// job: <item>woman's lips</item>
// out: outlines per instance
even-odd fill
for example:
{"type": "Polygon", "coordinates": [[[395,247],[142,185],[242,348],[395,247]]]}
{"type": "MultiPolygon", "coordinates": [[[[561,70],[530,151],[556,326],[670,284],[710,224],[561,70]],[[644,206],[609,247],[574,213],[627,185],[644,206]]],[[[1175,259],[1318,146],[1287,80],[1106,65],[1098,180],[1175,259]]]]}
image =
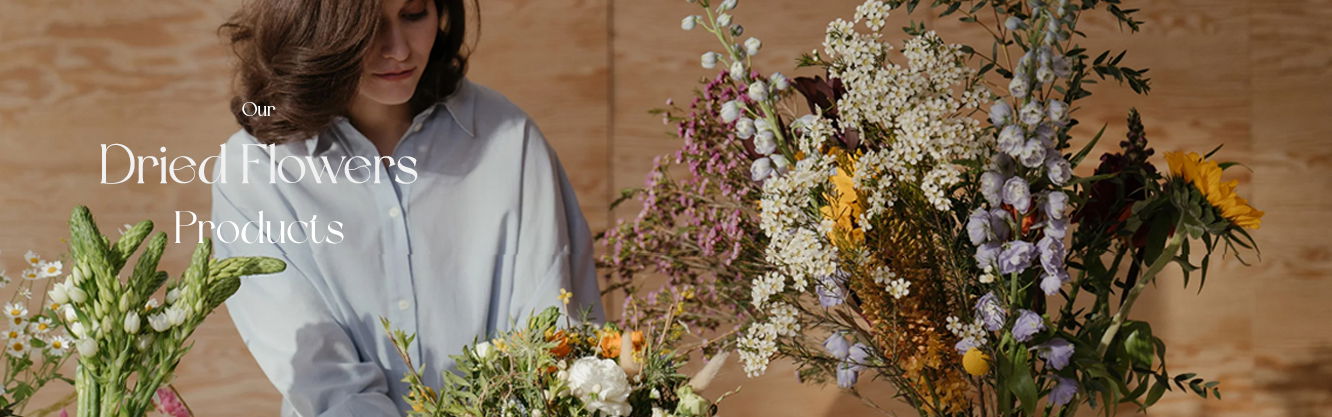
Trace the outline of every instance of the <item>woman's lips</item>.
{"type": "Polygon", "coordinates": [[[408,78],[415,70],[415,68],[394,72],[390,72],[374,73],[375,76],[385,80],[392,81],[408,78]]]}

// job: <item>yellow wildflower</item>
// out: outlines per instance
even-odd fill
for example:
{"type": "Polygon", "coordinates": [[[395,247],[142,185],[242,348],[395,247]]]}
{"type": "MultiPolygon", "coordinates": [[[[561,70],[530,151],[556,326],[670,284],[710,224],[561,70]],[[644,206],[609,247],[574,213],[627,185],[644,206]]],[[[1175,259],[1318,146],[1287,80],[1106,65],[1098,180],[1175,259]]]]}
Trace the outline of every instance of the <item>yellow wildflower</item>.
{"type": "Polygon", "coordinates": [[[1164,154],[1172,174],[1193,184],[1207,199],[1209,203],[1220,211],[1221,215],[1241,227],[1257,229],[1261,226],[1261,218],[1265,213],[1249,205],[1245,199],[1237,195],[1234,191],[1238,184],[1237,180],[1221,182],[1222,170],[1217,162],[1208,160],[1196,153],[1169,152],[1164,154]]]}
{"type": "Polygon", "coordinates": [[[559,292],[559,296],[558,297],[561,302],[566,305],[569,304],[570,300],[573,294],[562,287],[559,292]]]}
{"type": "Polygon", "coordinates": [[[863,210],[863,206],[854,187],[853,172],[838,166],[834,175],[829,178],[834,188],[834,193],[827,194],[829,204],[819,209],[824,218],[834,221],[834,226],[827,236],[832,242],[839,242],[838,236],[844,239],[847,244],[854,246],[861,244],[864,240],[864,232],[856,223],[863,210]]]}
{"type": "Polygon", "coordinates": [[[973,347],[967,351],[962,360],[964,369],[970,374],[974,376],[981,376],[987,374],[990,369],[989,356],[978,349],[973,347]]]}

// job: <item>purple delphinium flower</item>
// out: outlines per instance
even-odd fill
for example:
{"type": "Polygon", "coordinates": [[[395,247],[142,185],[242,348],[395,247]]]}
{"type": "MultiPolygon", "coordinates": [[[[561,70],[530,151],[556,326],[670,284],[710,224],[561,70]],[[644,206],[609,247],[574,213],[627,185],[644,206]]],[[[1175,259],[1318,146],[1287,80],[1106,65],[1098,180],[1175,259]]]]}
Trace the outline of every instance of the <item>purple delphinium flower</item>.
{"type": "Polygon", "coordinates": [[[839,360],[844,360],[848,357],[850,347],[849,343],[841,333],[835,333],[828,337],[823,344],[824,348],[835,358],[839,360]]]}
{"type": "Polygon", "coordinates": [[[1056,99],[1052,99],[1048,101],[1047,110],[1047,117],[1053,122],[1061,125],[1067,121],[1066,118],[1068,114],[1068,106],[1062,101],[1056,99]]]}
{"type": "Polygon", "coordinates": [[[1000,274],[1005,275],[1020,273],[1028,268],[1031,264],[1035,255],[1035,247],[1031,243],[1023,241],[1011,241],[1003,245],[1003,249],[999,256],[998,262],[1000,274]]]}
{"type": "Polygon", "coordinates": [[[1053,377],[1058,381],[1049,396],[1050,403],[1057,405],[1064,405],[1068,403],[1077,392],[1078,388],[1077,380],[1057,375],[1053,377]]]}
{"type": "Polygon", "coordinates": [[[980,245],[990,240],[992,233],[991,229],[993,224],[991,217],[991,213],[987,210],[982,208],[976,208],[969,216],[966,228],[971,242],[975,245],[980,245]]]}
{"type": "Polygon", "coordinates": [[[1048,179],[1054,184],[1058,186],[1063,186],[1071,179],[1072,173],[1072,169],[1070,163],[1061,156],[1056,155],[1052,156],[1047,155],[1045,165],[1048,179]]]}
{"type": "Polygon", "coordinates": [[[958,341],[955,345],[955,350],[960,354],[964,354],[968,351],[973,348],[979,348],[980,345],[977,340],[971,337],[967,337],[958,341]]]}
{"type": "Polygon", "coordinates": [[[1047,150],[1046,144],[1041,140],[1037,138],[1033,138],[1026,141],[1015,156],[1016,156],[1022,165],[1028,168],[1037,168],[1041,167],[1046,158],[1047,150]]]}
{"type": "Polygon", "coordinates": [[[816,287],[816,293],[818,294],[820,305],[826,308],[833,307],[842,304],[845,300],[847,295],[847,291],[842,285],[845,279],[844,272],[839,270],[833,275],[822,277],[816,287]]]}
{"type": "Polygon", "coordinates": [[[1054,338],[1038,347],[1038,356],[1045,360],[1047,364],[1057,370],[1061,370],[1068,364],[1075,349],[1071,343],[1061,338],[1054,338]]]}
{"type": "Polygon", "coordinates": [[[1006,318],[1006,313],[1003,308],[999,303],[996,295],[992,291],[981,297],[977,302],[975,306],[975,313],[981,320],[988,331],[996,331],[1002,329],[1006,318]]]}
{"type": "Polygon", "coordinates": [[[1005,153],[1011,155],[1018,153],[1025,142],[1025,133],[1021,127],[1015,124],[1010,124],[1002,129],[999,134],[997,140],[997,145],[1000,150],[1005,153]]]}
{"type": "Polygon", "coordinates": [[[1046,235],[1059,239],[1063,239],[1066,235],[1068,224],[1068,219],[1053,219],[1046,222],[1043,230],[1046,235]]]}
{"type": "Polygon", "coordinates": [[[996,207],[1002,203],[1002,189],[1005,179],[1002,174],[992,171],[988,171],[983,173],[980,179],[981,189],[982,194],[991,205],[996,207]]]}
{"type": "Polygon", "coordinates": [[[1020,342],[1025,342],[1037,333],[1045,329],[1044,321],[1039,314],[1029,310],[1021,309],[1012,329],[1012,333],[1015,339],[1020,342]]]}
{"type": "Polygon", "coordinates": [[[1051,219],[1063,219],[1067,208],[1068,198],[1067,194],[1061,191],[1054,191],[1046,194],[1043,206],[1046,216],[1051,219]]]}
{"type": "Polygon", "coordinates": [[[1040,284],[1040,287],[1046,296],[1057,294],[1062,285],[1070,279],[1070,278],[1066,271],[1060,271],[1052,274],[1048,273],[1043,274],[1040,284]]]}
{"type": "Polygon", "coordinates": [[[1028,183],[1022,178],[1016,176],[1008,179],[1004,184],[1002,192],[1003,202],[1012,206],[1020,213],[1026,213],[1030,207],[1030,191],[1028,183]]]}
{"type": "Polygon", "coordinates": [[[991,210],[990,215],[991,225],[990,230],[994,237],[993,238],[994,241],[1004,241],[1008,240],[1010,232],[1008,221],[1007,220],[1012,216],[1009,212],[1002,209],[996,208],[991,210]]]}
{"type": "Polygon", "coordinates": [[[858,374],[865,369],[864,365],[869,357],[870,351],[868,346],[860,343],[857,343],[849,348],[849,353],[837,367],[837,382],[840,388],[850,388],[855,385],[858,379],[858,374]]]}
{"type": "Polygon", "coordinates": [[[1043,270],[1048,274],[1055,274],[1065,269],[1064,259],[1066,254],[1066,250],[1062,239],[1055,238],[1049,235],[1045,235],[1037,244],[1038,249],[1043,270]]]}
{"type": "Polygon", "coordinates": [[[980,245],[976,249],[975,260],[982,270],[986,267],[996,267],[1002,248],[1001,244],[993,242],[980,245]]]}
{"type": "Polygon", "coordinates": [[[989,115],[991,123],[997,126],[1004,125],[1010,121],[1012,114],[1012,108],[1007,101],[1002,99],[994,102],[990,108],[989,115]]]}
{"type": "Polygon", "coordinates": [[[1040,102],[1034,100],[1029,102],[1020,109],[1019,114],[1020,121],[1027,126],[1035,126],[1040,123],[1045,113],[1040,102]]]}

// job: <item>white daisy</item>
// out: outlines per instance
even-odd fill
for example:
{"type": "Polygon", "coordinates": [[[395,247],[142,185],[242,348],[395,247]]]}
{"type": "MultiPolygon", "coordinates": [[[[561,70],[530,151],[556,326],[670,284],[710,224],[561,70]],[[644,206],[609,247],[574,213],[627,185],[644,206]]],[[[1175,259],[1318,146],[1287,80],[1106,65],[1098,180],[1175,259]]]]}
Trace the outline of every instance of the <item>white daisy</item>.
{"type": "Polygon", "coordinates": [[[23,271],[21,275],[23,279],[30,280],[36,280],[42,278],[40,274],[38,269],[34,268],[28,268],[23,271]]]}
{"type": "Polygon", "coordinates": [[[20,304],[12,303],[7,303],[4,308],[5,317],[12,319],[13,318],[25,318],[29,312],[25,305],[20,304]]]}
{"type": "Polygon", "coordinates": [[[38,267],[38,272],[41,278],[49,278],[59,276],[63,271],[63,266],[61,261],[52,261],[48,262],[41,262],[38,267]]]}
{"type": "Polygon", "coordinates": [[[63,335],[59,335],[51,338],[47,341],[47,351],[54,356],[63,356],[70,348],[71,344],[71,340],[67,337],[63,335]]]}
{"type": "Polygon", "coordinates": [[[9,340],[7,343],[7,350],[10,355],[21,358],[27,355],[29,348],[29,344],[27,340],[9,340]]]}
{"type": "Polygon", "coordinates": [[[34,333],[39,334],[45,334],[52,330],[54,327],[53,321],[47,317],[41,317],[29,324],[29,330],[34,333]]]}
{"type": "Polygon", "coordinates": [[[24,257],[26,262],[31,266],[38,266],[41,262],[40,258],[34,251],[30,250],[25,253],[24,257]]]}

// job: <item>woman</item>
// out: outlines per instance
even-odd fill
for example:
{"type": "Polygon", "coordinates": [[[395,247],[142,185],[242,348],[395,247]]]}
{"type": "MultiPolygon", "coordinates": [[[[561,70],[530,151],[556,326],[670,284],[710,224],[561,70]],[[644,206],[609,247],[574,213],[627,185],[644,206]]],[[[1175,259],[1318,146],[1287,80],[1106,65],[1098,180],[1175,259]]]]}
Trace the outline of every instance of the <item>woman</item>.
{"type": "Polygon", "coordinates": [[[223,26],[239,59],[238,92],[231,106],[244,130],[234,134],[223,148],[222,179],[213,184],[213,218],[218,256],[264,255],[282,258],[289,264],[284,274],[246,279],[227,305],[239,332],[261,368],[284,397],[283,414],[307,416],[400,416],[406,387],[400,380],[406,369],[381,330],[379,317],[389,318],[393,326],[419,335],[410,353],[434,386],[464,345],[505,328],[534,311],[559,303],[561,287],[576,294],[570,310],[589,309],[594,319],[601,317],[588,229],[561,165],[531,119],[499,94],[465,80],[465,8],[460,0],[371,0],[343,2],[312,0],[254,0],[223,26]],[[271,116],[252,114],[271,105],[271,116]]]}

